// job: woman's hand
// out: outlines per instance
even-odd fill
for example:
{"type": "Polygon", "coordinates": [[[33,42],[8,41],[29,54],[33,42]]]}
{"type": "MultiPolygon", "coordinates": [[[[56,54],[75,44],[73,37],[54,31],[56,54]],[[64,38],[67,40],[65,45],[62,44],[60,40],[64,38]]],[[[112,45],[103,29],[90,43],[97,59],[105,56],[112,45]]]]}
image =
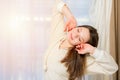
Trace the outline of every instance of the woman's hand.
{"type": "Polygon", "coordinates": [[[69,18],[65,25],[65,27],[64,31],[69,31],[76,27],[77,26],[77,22],[75,18],[72,16],[73,17],[69,18]]]}
{"type": "Polygon", "coordinates": [[[91,45],[86,43],[82,44],[80,44],[76,46],[76,50],[77,50],[79,54],[84,54],[88,53],[93,54],[95,49],[96,48],[91,45]]]}

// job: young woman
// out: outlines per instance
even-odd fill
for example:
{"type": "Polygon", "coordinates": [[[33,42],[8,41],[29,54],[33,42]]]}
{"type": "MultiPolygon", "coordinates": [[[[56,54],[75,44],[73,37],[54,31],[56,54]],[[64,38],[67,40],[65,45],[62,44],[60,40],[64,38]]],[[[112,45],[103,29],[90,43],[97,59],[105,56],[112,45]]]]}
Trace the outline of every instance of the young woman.
{"type": "Polygon", "coordinates": [[[98,34],[96,29],[91,26],[87,25],[84,25],[76,27],[77,24],[75,19],[73,15],[72,17],[72,14],[65,3],[60,0],[57,0],[56,3],[54,10],[53,9],[54,15],[53,13],[52,27],[50,44],[45,55],[44,62],[44,80],[75,80],[79,78],[79,80],[86,74],[110,74],[108,75],[115,73],[118,69],[118,67],[111,55],[102,50],[100,50],[96,48],[98,44],[98,34]],[[64,18],[65,16],[67,20],[65,23],[64,18]]]}

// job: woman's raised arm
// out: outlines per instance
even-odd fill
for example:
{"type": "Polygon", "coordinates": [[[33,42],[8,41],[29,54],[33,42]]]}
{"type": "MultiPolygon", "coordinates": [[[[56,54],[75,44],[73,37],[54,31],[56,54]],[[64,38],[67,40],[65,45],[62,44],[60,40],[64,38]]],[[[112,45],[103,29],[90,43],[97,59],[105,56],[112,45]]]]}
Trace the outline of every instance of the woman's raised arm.
{"type": "Polygon", "coordinates": [[[65,23],[65,30],[63,31],[67,31],[68,30],[69,31],[76,27],[77,26],[77,22],[75,18],[70,10],[67,6],[63,6],[62,11],[67,20],[65,23]]]}

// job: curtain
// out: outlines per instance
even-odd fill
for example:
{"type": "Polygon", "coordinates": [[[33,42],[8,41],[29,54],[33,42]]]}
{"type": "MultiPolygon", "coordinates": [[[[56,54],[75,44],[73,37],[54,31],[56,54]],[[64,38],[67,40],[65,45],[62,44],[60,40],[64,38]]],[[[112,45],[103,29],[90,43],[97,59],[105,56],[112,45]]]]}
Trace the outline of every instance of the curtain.
{"type": "MultiPolygon", "coordinates": [[[[113,9],[114,16],[113,14],[112,19],[113,17],[112,22],[115,22],[113,24],[115,31],[115,46],[116,56],[115,54],[117,62],[118,63],[118,67],[120,68],[120,58],[119,60],[120,56],[120,4],[119,6],[120,2],[119,0],[113,0],[114,4],[113,9]]],[[[114,74],[114,79],[116,80],[120,80],[120,70],[118,70],[117,74],[115,76],[114,74]]]]}
{"type": "Polygon", "coordinates": [[[109,37],[110,31],[110,20],[111,12],[112,4],[112,0],[92,0],[92,3],[90,13],[90,20],[94,27],[95,26],[97,28],[100,38],[99,42],[99,46],[98,47],[102,49],[107,51],[108,53],[109,51],[109,47],[110,41],[109,37]]]}
{"type": "MultiPolygon", "coordinates": [[[[115,58],[115,41],[114,43],[115,38],[114,35],[115,31],[111,31],[112,29],[115,30],[112,25],[114,24],[112,23],[111,22],[111,15],[113,15],[112,12],[112,0],[92,0],[92,2],[90,12],[90,20],[92,25],[98,30],[99,36],[99,43],[98,48],[99,48],[108,52],[109,53],[115,58]],[[112,47],[112,48],[110,47],[111,45],[112,47]]],[[[112,78],[114,77],[113,76],[99,75],[95,75],[97,76],[92,76],[93,78],[93,80],[116,80],[112,78]]]]}
{"type": "MultiPolygon", "coordinates": [[[[55,0],[0,0],[0,44],[0,80],[43,80],[42,67],[42,58],[44,54],[48,44],[48,42],[50,31],[50,24],[52,12],[52,10],[55,0]]],[[[79,22],[85,23],[85,22],[89,20],[86,18],[84,14],[88,13],[86,12],[82,13],[82,11],[83,10],[80,10],[82,14],[82,18],[77,18],[78,23],[79,22]]],[[[82,1],[80,3],[79,0],[73,1],[73,0],[71,1],[75,2],[74,5],[78,4],[79,5],[85,6],[87,7],[87,5],[82,5],[85,4],[84,0],[80,0],[82,1]]],[[[76,8],[71,9],[76,11],[73,13],[78,15],[75,16],[78,17],[79,13],[78,11],[79,6],[75,6],[76,8]]],[[[87,8],[80,8],[86,10],[87,8]]],[[[69,0],[65,1],[69,3],[69,0]]],[[[87,0],[85,1],[90,1],[88,0],[87,0]]]]}
{"type": "Polygon", "coordinates": [[[51,10],[54,0],[51,1],[47,0],[0,0],[0,80],[42,80],[42,57],[45,52],[46,47],[47,49],[48,38],[51,16],[52,15],[51,10]]]}

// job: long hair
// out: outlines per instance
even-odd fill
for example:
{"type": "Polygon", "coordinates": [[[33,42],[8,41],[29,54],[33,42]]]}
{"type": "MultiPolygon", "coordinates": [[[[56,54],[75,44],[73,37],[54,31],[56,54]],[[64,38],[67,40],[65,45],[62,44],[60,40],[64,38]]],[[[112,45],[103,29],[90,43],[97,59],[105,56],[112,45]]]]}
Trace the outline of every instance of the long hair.
{"type": "MultiPolygon", "coordinates": [[[[74,80],[78,78],[80,79],[78,80],[82,80],[83,75],[84,76],[86,69],[86,58],[87,54],[77,54],[79,53],[75,50],[75,46],[69,50],[67,54],[61,61],[61,63],[64,63],[67,69],[67,71],[69,74],[69,78],[67,79],[72,80],[74,80]]],[[[98,35],[97,30],[91,26],[89,25],[82,25],[77,27],[84,27],[88,29],[89,29],[90,34],[90,38],[88,42],[87,43],[95,47],[97,47],[99,38],[98,35]]]]}

